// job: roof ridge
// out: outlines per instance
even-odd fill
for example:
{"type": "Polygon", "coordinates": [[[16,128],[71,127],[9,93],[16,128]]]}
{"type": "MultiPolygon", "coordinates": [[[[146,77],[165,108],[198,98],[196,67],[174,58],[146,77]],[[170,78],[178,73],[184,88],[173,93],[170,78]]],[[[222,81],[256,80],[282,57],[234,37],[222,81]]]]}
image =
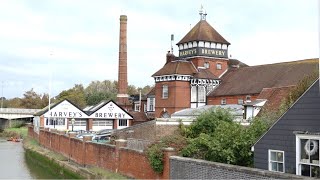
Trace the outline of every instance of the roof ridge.
{"type": "Polygon", "coordinates": [[[302,62],[313,61],[317,61],[320,59],[316,58],[308,58],[310,59],[305,59],[290,61],[279,62],[267,64],[253,65],[254,66],[241,67],[244,68],[249,68],[253,67],[266,66],[278,65],[283,64],[289,64],[302,62]]]}

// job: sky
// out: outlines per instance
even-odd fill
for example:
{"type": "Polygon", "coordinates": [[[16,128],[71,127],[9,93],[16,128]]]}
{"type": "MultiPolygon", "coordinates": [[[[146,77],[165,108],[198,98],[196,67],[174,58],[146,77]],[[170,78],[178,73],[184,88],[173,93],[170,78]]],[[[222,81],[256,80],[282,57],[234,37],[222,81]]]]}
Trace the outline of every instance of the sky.
{"type": "Polygon", "coordinates": [[[201,4],[207,13],[206,20],[212,26],[230,43],[229,50],[229,55],[251,66],[319,57],[319,4],[317,0],[194,0],[121,0],[116,1],[102,0],[0,0],[0,70],[1,96],[8,98],[23,97],[24,93],[32,88],[38,93],[50,93],[52,97],[57,95],[63,90],[71,89],[75,84],[83,84],[85,88],[92,81],[117,80],[119,45],[119,18],[122,13],[128,16],[127,32],[128,70],[128,83],[137,87],[142,87],[155,84],[151,76],[164,65],[167,51],[171,48],[171,34],[174,34],[174,54],[178,57],[178,50],[176,45],[200,19],[199,12],[201,4]]]}

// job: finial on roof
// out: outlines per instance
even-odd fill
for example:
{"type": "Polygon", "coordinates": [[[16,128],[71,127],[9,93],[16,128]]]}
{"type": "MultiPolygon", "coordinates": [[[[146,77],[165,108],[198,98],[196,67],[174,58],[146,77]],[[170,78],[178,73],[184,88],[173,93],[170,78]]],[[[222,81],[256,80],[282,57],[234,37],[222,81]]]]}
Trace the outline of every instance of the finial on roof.
{"type": "Polygon", "coordinates": [[[205,10],[204,12],[203,6],[202,4],[201,7],[199,11],[200,19],[201,20],[206,20],[206,16],[207,14],[205,10]]]}

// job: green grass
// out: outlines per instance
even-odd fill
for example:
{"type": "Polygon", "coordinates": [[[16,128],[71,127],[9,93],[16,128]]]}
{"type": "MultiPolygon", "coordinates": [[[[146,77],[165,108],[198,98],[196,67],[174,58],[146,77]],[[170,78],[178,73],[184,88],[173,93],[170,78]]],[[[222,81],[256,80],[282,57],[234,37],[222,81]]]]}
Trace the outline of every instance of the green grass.
{"type": "Polygon", "coordinates": [[[128,178],[119,174],[111,172],[107,170],[96,167],[91,167],[87,169],[92,172],[98,176],[97,178],[102,179],[128,179],[128,178]]]}
{"type": "Polygon", "coordinates": [[[2,132],[0,134],[1,137],[18,137],[23,138],[27,137],[28,129],[27,127],[21,127],[19,128],[8,128],[6,129],[2,132]]]}

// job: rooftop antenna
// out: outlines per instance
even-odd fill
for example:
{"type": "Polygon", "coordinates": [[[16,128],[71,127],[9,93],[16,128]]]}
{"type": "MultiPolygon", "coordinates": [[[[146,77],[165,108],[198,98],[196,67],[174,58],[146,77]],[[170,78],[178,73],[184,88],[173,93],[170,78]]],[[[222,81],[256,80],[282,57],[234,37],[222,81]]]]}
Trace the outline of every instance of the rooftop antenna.
{"type": "Polygon", "coordinates": [[[173,44],[174,38],[174,34],[171,34],[171,52],[173,55],[173,44]]]}

